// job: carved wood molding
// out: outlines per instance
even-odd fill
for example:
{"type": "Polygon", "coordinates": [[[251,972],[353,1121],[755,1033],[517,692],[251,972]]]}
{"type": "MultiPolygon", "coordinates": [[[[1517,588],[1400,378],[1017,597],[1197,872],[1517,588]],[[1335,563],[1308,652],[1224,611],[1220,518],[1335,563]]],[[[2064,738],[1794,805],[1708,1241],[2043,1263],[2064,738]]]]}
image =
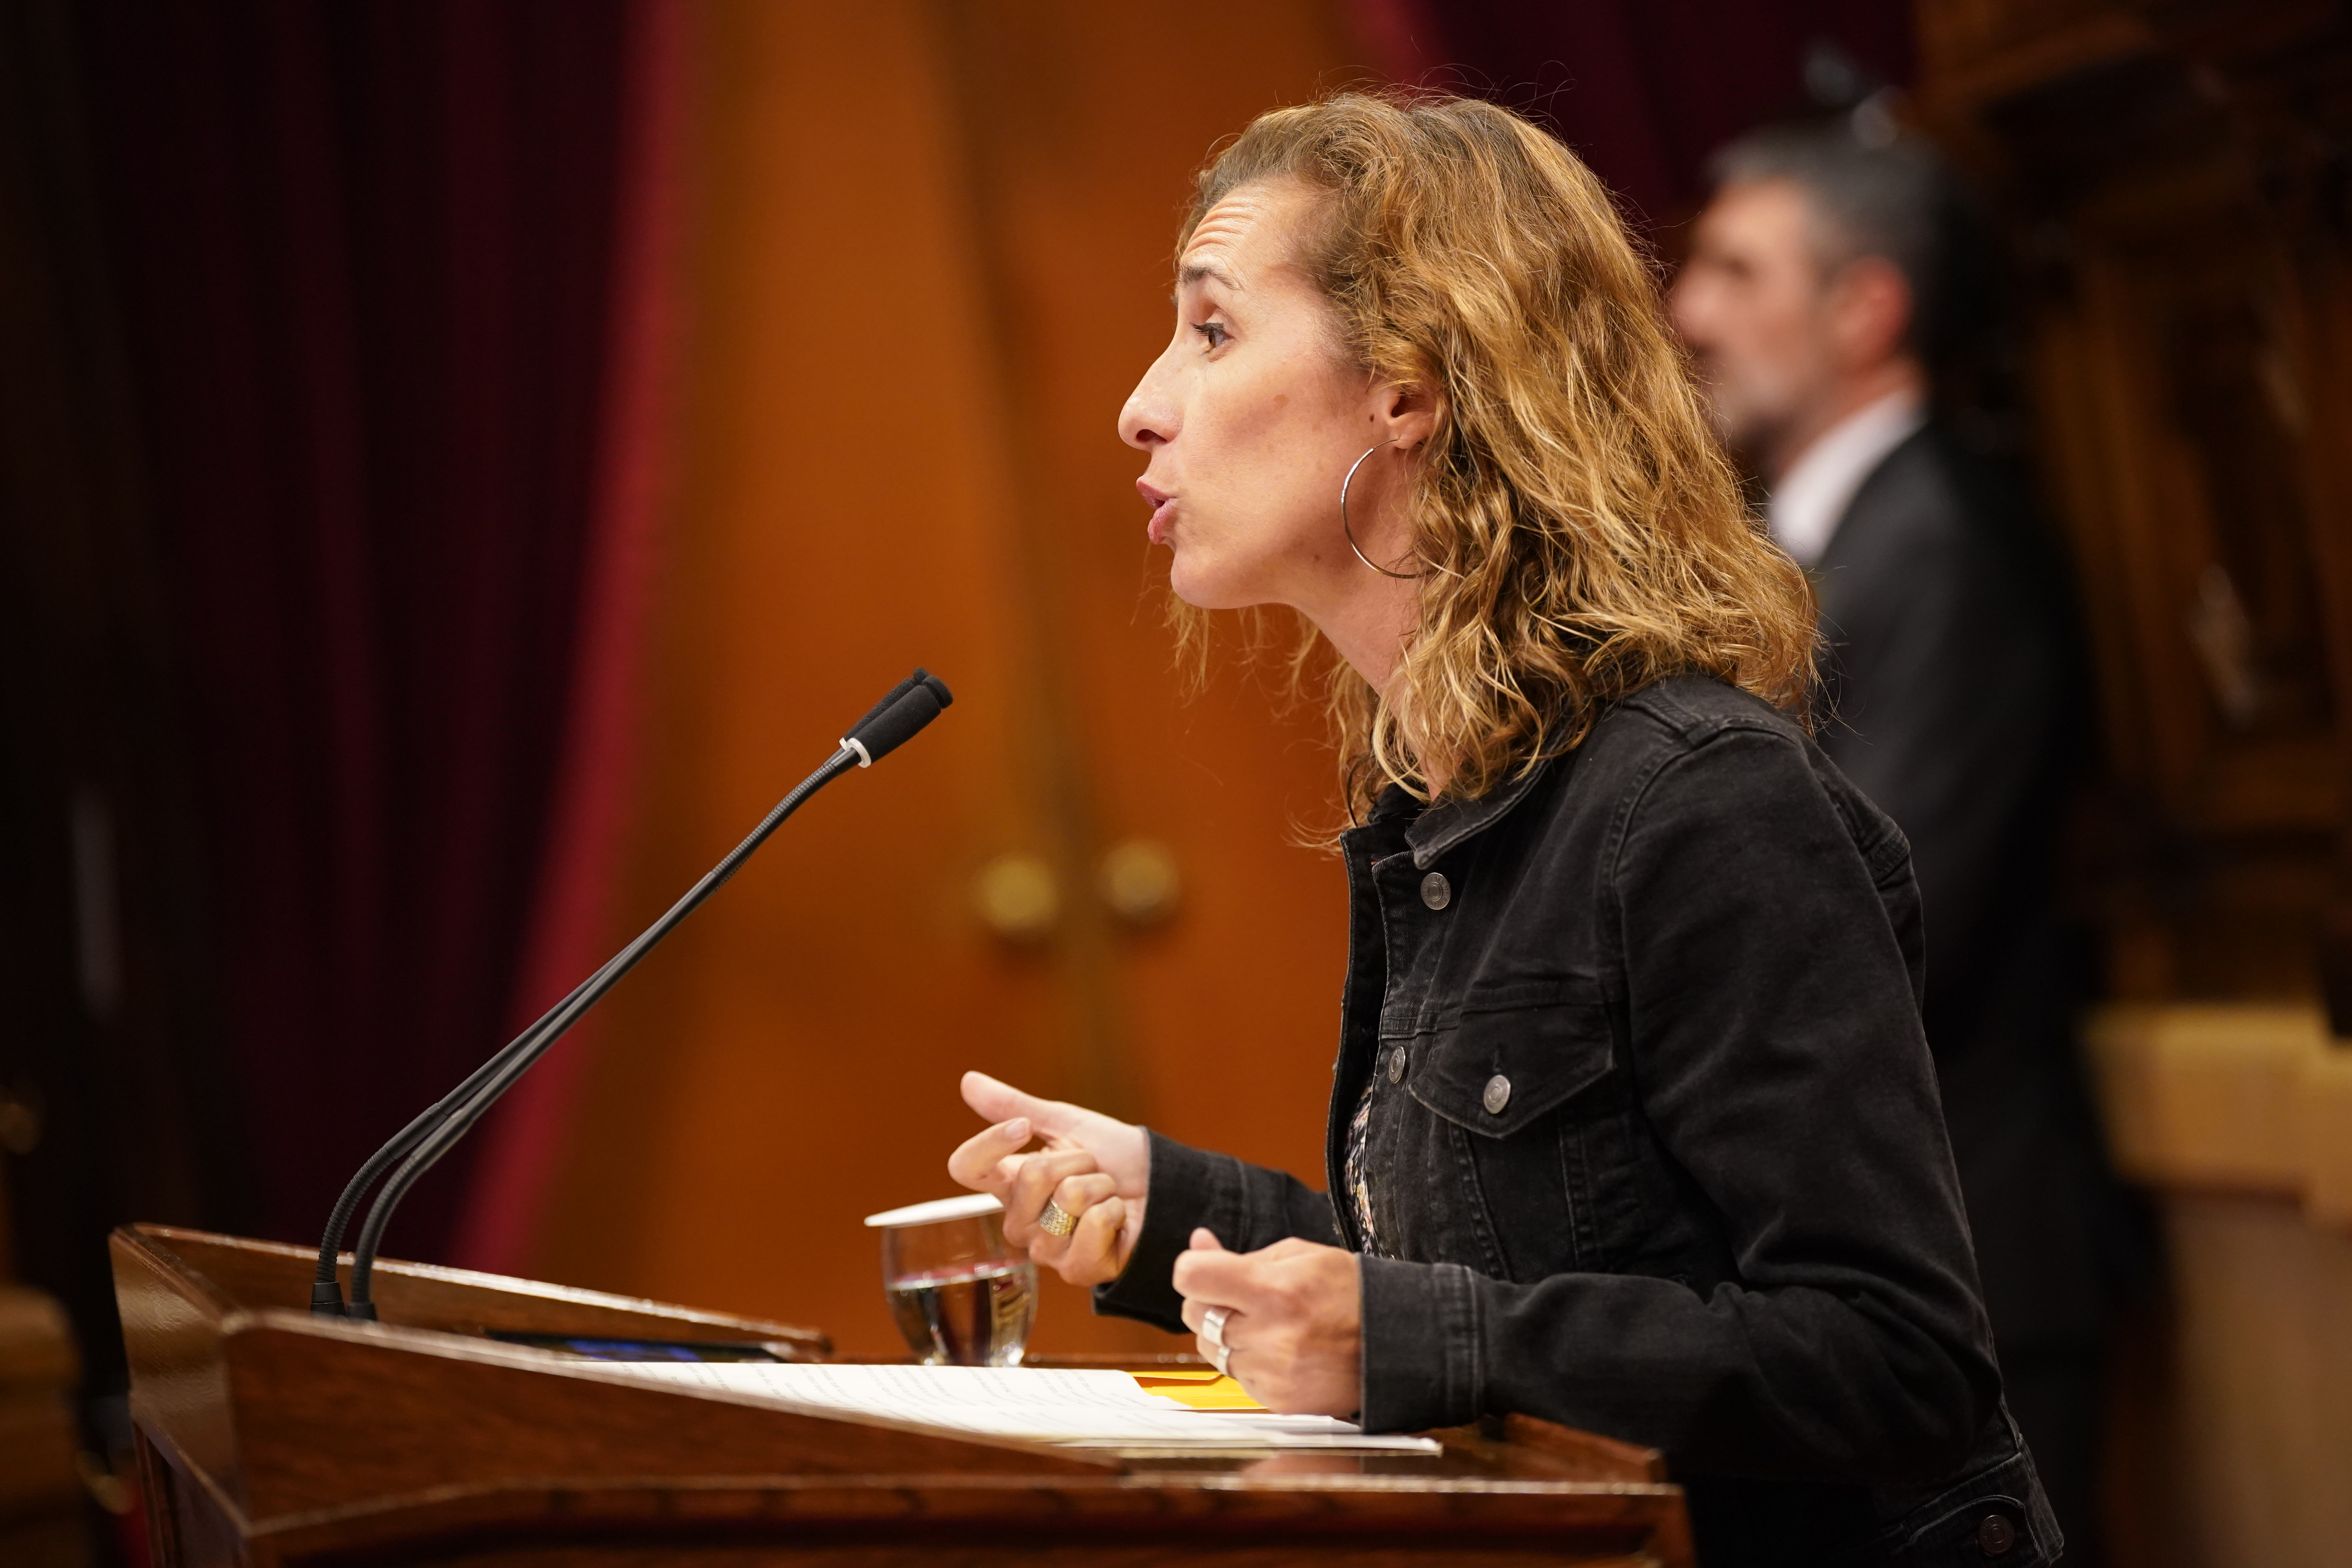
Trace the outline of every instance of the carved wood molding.
{"type": "Polygon", "coordinates": [[[2319,992],[2323,930],[2340,930],[2352,958],[2352,858],[2343,852],[2352,785],[2352,30],[2339,6],[2300,0],[1922,0],[1920,118],[1990,195],[2019,279],[2022,371],[2046,500],[2074,551],[2089,623],[2108,774],[2094,857],[2116,990],[2126,996],[2308,996],[2319,992]]]}

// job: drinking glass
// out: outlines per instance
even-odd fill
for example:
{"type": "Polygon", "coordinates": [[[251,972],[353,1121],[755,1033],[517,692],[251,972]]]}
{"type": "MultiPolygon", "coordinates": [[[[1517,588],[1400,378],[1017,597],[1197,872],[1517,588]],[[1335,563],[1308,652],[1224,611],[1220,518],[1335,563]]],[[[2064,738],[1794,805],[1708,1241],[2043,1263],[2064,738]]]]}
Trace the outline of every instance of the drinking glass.
{"type": "Polygon", "coordinates": [[[1001,1202],[986,1194],[971,1194],[867,1215],[865,1226],[882,1230],[882,1273],[893,1317],[910,1347],[924,1364],[1020,1365],[1034,1322],[1037,1300],[1035,1265],[1003,1236],[1001,1202]]]}

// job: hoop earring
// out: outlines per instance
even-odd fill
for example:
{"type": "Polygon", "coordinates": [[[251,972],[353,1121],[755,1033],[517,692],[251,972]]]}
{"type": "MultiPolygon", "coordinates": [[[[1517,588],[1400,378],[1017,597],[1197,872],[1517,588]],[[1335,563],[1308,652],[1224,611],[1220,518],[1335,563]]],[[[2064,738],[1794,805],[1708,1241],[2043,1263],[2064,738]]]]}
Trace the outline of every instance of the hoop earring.
{"type": "Polygon", "coordinates": [[[1369,457],[1382,447],[1396,443],[1397,438],[1390,438],[1367,448],[1351,466],[1343,480],[1339,500],[1339,506],[1343,533],[1351,550],[1364,565],[1385,576],[1401,580],[1416,580],[1423,573],[1401,573],[1381,566],[1366,556],[1353,537],[1348,518],[1348,495],[1354,475],[1369,457]]]}

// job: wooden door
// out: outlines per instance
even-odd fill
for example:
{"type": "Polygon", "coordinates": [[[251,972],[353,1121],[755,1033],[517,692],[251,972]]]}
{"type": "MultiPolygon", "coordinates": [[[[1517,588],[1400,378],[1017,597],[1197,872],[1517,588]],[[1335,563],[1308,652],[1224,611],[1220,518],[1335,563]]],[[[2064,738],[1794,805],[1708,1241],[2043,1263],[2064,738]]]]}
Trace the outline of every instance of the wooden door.
{"type": "MultiPolygon", "coordinates": [[[[854,1352],[897,1349],[863,1213],[949,1193],[944,1157],[977,1123],[955,1092],[965,1067],[1119,1110],[1185,1139],[1294,1169],[1316,1182],[1344,953],[1344,878],[1335,859],[1293,842],[1336,810],[1329,754],[1312,715],[1276,720],[1262,686],[1228,672],[1190,700],[1161,621],[1165,563],[1146,552],[1136,456],[1115,438],[1117,407],[1167,333],[1171,248],[1190,175],[1219,136],[1335,79],[1348,55],[1333,16],[1310,0],[1194,6],[1176,24],[1134,7],[724,0],[701,12],[692,334],[621,934],[652,916],[741,834],[875,697],[919,661],[954,686],[956,707],[908,749],[823,795],[607,1003],[532,1268],[548,1278],[815,1324],[854,1352]]],[[[1048,1288],[1034,1343],[1055,1350],[1167,1343],[1148,1329],[1093,1319],[1077,1291],[1048,1288]]]]}

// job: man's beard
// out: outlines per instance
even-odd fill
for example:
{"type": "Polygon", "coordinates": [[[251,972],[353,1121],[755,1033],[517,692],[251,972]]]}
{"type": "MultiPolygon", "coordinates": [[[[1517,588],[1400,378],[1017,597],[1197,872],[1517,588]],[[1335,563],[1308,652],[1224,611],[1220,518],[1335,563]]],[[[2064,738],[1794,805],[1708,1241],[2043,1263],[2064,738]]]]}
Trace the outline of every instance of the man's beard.
{"type": "Polygon", "coordinates": [[[1702,355],[1696,362],[1697,377],[1711,424],[1727,451],[1746,470],[1759,474],[1778,439],[1790,422],[1786,410],[1767,406],[1767,400],[1727,387],[1716,364],[1702,355]]]}

